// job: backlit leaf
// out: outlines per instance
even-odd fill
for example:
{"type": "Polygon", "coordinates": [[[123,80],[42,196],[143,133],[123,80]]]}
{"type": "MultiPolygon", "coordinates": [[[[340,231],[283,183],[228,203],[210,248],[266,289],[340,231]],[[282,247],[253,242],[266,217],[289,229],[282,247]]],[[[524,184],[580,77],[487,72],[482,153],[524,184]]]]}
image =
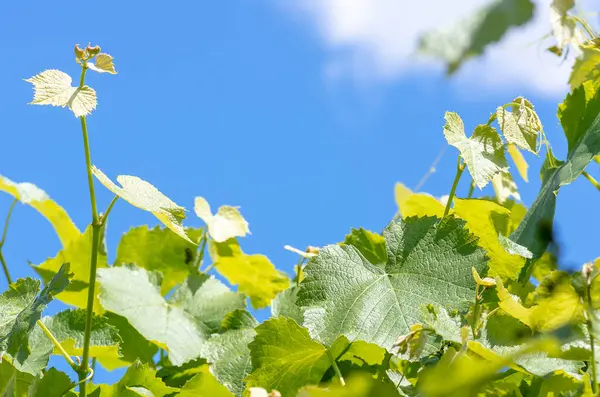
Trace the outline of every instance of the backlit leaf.
{"type": "Polygon", "coordinates": [[[305,268],[306,276],[302,283],[298,298],[299,303],[304,309],[305,325],[314,338],[329,346],[342,334],[351,341],[360,340],[377,344],[390,350],[399,336],[409,334],[411,324],[419,322],[422,307],[431,303],[448,308],[462,306],[474,296],[475,285],[471,273],[471,267],[475,267],[481,274],[485,272],[487,262],[484,251],[477,246],[476,239],[466,229],[463,221],[450,217],[441,222],[435,217],[401,219],[391,223],[384,232],[387,247],[388,261],[383,267],[370,264],[354,246],[328,246],[320,250],[319,255],[311,260],[305,268]]]}
{"type": "Polygon", "coordinates": [[[351,245],[361,252],[370,263],[375,264],[381,264],[387,262],[387,255],[385,241],[384,237],[380,235],[361,228],[359,229],[352,229],[351,233],[347,235],[343,243],[345,245],[351,245]]]}
{"type": "Polygon", "coordinates": [[[522,154],[516,146],[512,144],[507,145],[507,150],[513,161],[522,179],[526,182],[528,182],[528,164],[522,154]]]}
{"type": "Polygon", "coordinates": [[[80,117],[88,115],[97,107],[96,91],[88,86],[78,87],[71,86],[72,80],[70,76],[60,70],[51,69],[25,80],[33,84],[34,88],[34,100],[29,104],[42,105],[48,105],[64,107],[68,106],[72,110],[76,117],[80,117]]]}
{"type": "Polygon", "coordinates": [[[228,389],[219,383],[205,366],[204,370],[200,373],[196,375],[185,384],[181,389],[178,395],[180,397],[195,397],[199,396],[222,397],[232,397],[233,395],[228,389]]]}
{"type": "Polygon", "coordinates": [[[202,197],[196,197],[195,202],[195,214],[205,222],[212,238],[216,242],[221,243],[231,238],[238,237],[243,237],[250,232],[248,224],[241,214],[238,208],[225,205],[220,207],[215,215],[212,214],[209,203],[202,197]]]}
{"type": "Polygon", "coordinates": [[[117,180],[123,187],[115,185],[104,173],[92,165],[92,171],[98,180],[109,190],[134,206],[154,214],[161,222],[175,233],[189,242],[195,244],[186,233],[181,221],[185,218],[185,209],[179,206],[163,194],[151,184],[135,176],[123,175],[118,176],[117,180]]]}
{"type": "Polygon", "coordinates": [[[568,15],[568,11],[572,9],[575,4],[575,0],[554,0],[550,6],[550,20],[552,28],[552,32],[557,43],[558,48],[562,53],[562,49],[570,45],[578,46],[580,44],[584,42],[584,36],[580,29],[578,28],[577,21],[568,15]]]}
{"type": "Polygon", "coordinates": [[[134,388],[143,388],[149,391],[153,397],[165,397],[170,395],[179,391],[179,389],[173,388],[165,385],[160,378],[157,378],[155,371],[149,365],[136,362],[130,366],[121,380],[117,383],[113,385],[93,385],[87,386],[91,396],[98,397],[139,397],[140,395],[134,388]]]}
{"type": "Polygon", "coordinates": [[[575,61],[569,81],[572,89],[574,90],[580,86],[584,82],[590,80],[598,80],[600,77],[600,49],[596,48],[581,47],[581,53],[575,61]]]}
{"type": "Polygon", "coordinates": [[[101,53],[96,55],[94,59],[94,63],[88,62],[86,65],[86,67],[99,73],[104,73],[117,74],[113,62],[113,58],[110,54],[101,53]]]}
{"type": "Polygon", "coordinates": [[[512,197],[513,198],[520,201],[521,199],[517,186],[512,177],[510,173],[497,173],[492,179],[492,185],[499,203],[502,204],[512,197]]]}
{"type": "Polygon", "coordinates": [[[0,176],[0,191],[4,191],[22,202],[34,208],[50,222],[62,243],[64,248],[72,241],[79,237],[81,233],[70,218],[64,209],[50,198],[45,192],[34,185],[26,182],[20,183],[16,183],[4,177],[0,176]]]}
{"type": "Polygon", "coordinates": [[[455,112],[446,112],[445,118],[444,135],[449,144],[457,148],[477,186],[481,189],[499,172],[508,172],[508,166],[506,162],[502,140],[494,128],[487,125],[478,125],[470,138],[466,137],[462,120],[455,112]]]}

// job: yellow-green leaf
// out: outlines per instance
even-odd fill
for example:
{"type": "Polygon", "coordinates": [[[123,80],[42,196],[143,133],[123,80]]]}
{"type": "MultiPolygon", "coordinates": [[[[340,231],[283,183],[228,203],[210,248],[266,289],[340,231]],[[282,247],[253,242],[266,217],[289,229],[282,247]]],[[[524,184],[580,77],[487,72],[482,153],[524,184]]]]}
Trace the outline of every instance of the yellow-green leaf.
{"type": "Polygon", "coordinates": [[[209,233],[214,241],[221,243],[231,238],[238,237],[243,237],[247,234],[250,234],[248,223],[243,217],[237,207],[229,206],[225,205],[220,207],[215,215],[212,214],[209,203],[202,197],[196,197],[194,207],[196,215],[202,219],[208,227],[209,233]]]}
{"type": "Polygon", "coordinates": [[[244,253],[235,239],[230,239],[222,243],[218,243],[214,241],[209,242],[210,254],[214,263],[216,270],[226,278],[228,282],[234,285],[238,285],[238,291],[249,297],[253,307],[257,309],[267,307],[278,293],[288,288],[290,282],[288,277],[283,273],[277,270],[271,262],[266,256],[259,254],[248,255],[244,253]]]}
{"type": "Polygon", "coordinates": [[[518,188],[512,177],[510,173],[497,173],[492,179],[492,185],[499,203],[502,204],[512,197],[516,200],[521,200],[518,188]]]}
{"type": "Polygon", "coordinates": [[[581,51],[581,55],[575,60],[569,82],[573,90],[580,86],[584,81],[597,79],[600,78],[600,49],[596,48],[580,47],[581,51]]]}
{"type": "Polygon", "coordinates": [[[86,66],[90,69],[95,71],[99,73],[104,73],[117,74],[115,67],[113,63],[113,58],[110,54],[101,53],[97,55],[94,59],[95,63],[88,62],[86,66]]]}
{"type": "Polygon", "coordinates": [[[29,104],[40,105],[48,105],[64,107],[68,106],[72,110],[76,117],[80,117],[88,115],[96,108],[97,102],[95,90],[88,86],[76,87],[71,86],[72,80],[68,74],[58,70],[52,69],[43,72],[26,80],[34,85],[34,100],[29,104]]]}
{"type": "Polygon", "coordinates": [[[198,245],[192,241],[186,233],[181,221],[185,218],[185,208],[178,205],[163,194],[159,190],[149,183],[135,176],[123,175],[118,176],[117,180],[122,186],[121,188],[111,181],[104,173],[94,166],[92,166],[92,172],[101,183],[112,192],[131,204],[136,207],[152,213],[166,226],[181,237],[193,244],[198,245]]]}
{"type": "Polygon", "coordinates": [[[519,149],[513,144],[509,144],[507,147],[507,150],[513,161],[520,175],[525,182],[528,182],[528,164],[519,149]]]}
{"type": "Polygon", "coordinates": [[[64,209],[50,198],[45,192],[34,185],[26,182],[22,183],[16,183],[0,175],[0,191],[4,191],[20,201],[34,208],[41,214],[51,223],[61,242],[64,247],[68,246],[70,242],[80,237],[81,233],[64,209]]]}

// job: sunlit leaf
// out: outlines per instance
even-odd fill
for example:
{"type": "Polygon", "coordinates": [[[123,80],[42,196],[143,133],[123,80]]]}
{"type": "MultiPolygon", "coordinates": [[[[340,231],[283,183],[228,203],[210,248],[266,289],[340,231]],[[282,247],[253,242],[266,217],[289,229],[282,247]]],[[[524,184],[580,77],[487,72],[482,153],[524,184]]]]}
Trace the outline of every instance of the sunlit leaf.
{"type": "Polygon", "coordinates": [[[81,233],[70,218],[64,209],[50,198],[45,192],[34,185],[26,182],[20,183],[16,183],[4,177],[0,176],[0,191],[6,192],[23,203],[32,207],[42,214],[53,226],[64,247],[81,235],[81,233]]]}
{"type": "Polygon", "coordinates": [[[195,244],[186,233],[181,221],[185,218],[185,209],[179,206],[163,194],[151,184],[135,176],[121,175],[117,177],[117,181],[123,186],[120,187],[115,184],[103,173],[96,167],[92,166],[92,171],[96,177],[104,186],[117,195],[134,206],[152,213],[166,226],[181,237],[193,244],[195,244]]]}
{"type": "Polygon", "coordinates": [[[375,264],[381,264],[387,262],[387,255],[385,241],[384,237],[380,235],[362,228],[358,229],[352,229],[350,234],[346,235],[343,245],[351,245],[361,252],[370,263],[375,264]]]}
{"type": "Polygon", "coordinates": [[[596,48],[590,48],[582,47],[580,56],[575,60],[569,82],[573,90],[577,88],[586,81],[591,80],[598,80],[600,77],[600,49],[596,48]]]}
{"type": "Polygon", "coordinates": [[[219,243],[221,243],[231,238],[238,237],[243,237],[250,232],[248,224],[241,214],[238,208],[225,205],[220,207],[215,215],[212,214],[209,203],[202,197],[196,197],[194,206],[196,215],[202,219],[206,224],[213,240],[219,243]]]}
{"type": "Polygon", "coordinates": [[[550,6],[550,21],[552,28],[552,32],[556,41],[558,49],[562,52],[562,49],[570,45],[577,46],[584,42],[584,36],[582,32],[578,27],[576,20],[568,15],[568,11],[572,9],[575,5],[575,0],[554,0],[550,6]]]}
{"type": "Polygon", "coordinates": [[[110,54],[101,53],[96,55],[94,59],[94,63],[88,62],[86,65],[86,67],[99,73],[104,73],[117,74],[113,62],[113,58],[110,54]]]}
{"type": "Polygon", "coordinates": [[[222,397],[232,397],[233,395],[228,389],[219,383],[205,366],[204,370],[200,373],[196,375],[185,384],[181,389],[178,395],[180,397],[195,397],[199,396],[222,397]]]}
{"type": "Polygon", "coordinates": [[[29,104],[42,105],[48,105],[64,107],[68,106],[72,110],[76,117],[80,117],[88,115],[96,108],[97,102],[95,90],[87,86],[77,87],[71,86],[72,80],[70,76],[60,70],[51,69],[43,72],[26,80],[34,85],[34,100],[29,104]]]}
{"type": "Polygon", "coordinates": [[[141,394],[130,388],[144,388],[150,392],[149,396],[158,397],[164,397],[169,396],[179,391],[179,389],[173,388],[165,385],[160,378],[157,378],[155,371],[149,365],[136,362],[130,366],[124,376],[115,385],[89,385],[88,390],[91,396],[98,397],[135,397],[141,394]]]}
{"type": "Polygon", "coordinates": [[[516,200],[521,200],[518,188],[512,177],[510,173],[497,173],[492,179],[492,185],[499,203],[502,204],[512,197],[516,200]]]}
{"type": "Polygon", "coordinates": [[[513,161],[522,179],[526,182],[528,182],[528,164],[522,154],[516,146],[512,144],[507,145],[507,150],[513,161]]]}

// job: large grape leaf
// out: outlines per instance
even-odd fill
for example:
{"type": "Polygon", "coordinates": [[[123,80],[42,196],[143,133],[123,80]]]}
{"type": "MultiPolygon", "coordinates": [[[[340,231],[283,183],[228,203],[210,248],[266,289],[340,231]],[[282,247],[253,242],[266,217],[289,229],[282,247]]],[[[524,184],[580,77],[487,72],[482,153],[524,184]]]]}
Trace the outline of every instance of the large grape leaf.
{"type": "Polygon", "coordinates": [[[575,61],[569,81],[570,85],[573,90],[579,87],[584,82],[588,80],[597,80],[600,76],[600,48],[590,47],[581,47],[581,53],[575,61]]]}
{"type": "Polygon", "coordinates": [[[566,97],[565,101],[559,106],[559,117],[567,138],[569,148],[566,161],[546,172],[541,190],[516,231],[511,235],[511,239],[519,244],[528,248],[536,258],[540,257],[546,249],[549,240],[540,235],[541,230],[552,223],[556,205],[556,198],[560,187],[568,184],[575,180],[581,174],[596,155],[600,154],[600,85],[587,81],[566,97]]]}
{"type": "Polygon", "coordinates": [[[534,4],[529,0],[495,0],[467,18],[457,23],[452,27],[427,33],[420,39],[419,50],[424,53],[439,58],[447,63],[447,74],[453,74],[468,59],[482,54],[487,46],[500,40],[510,28],[524,25],[533,17],[534,4]]]}
{"type": "Polygon", "coordinates": [[[202,197],[196,197],[194,207],[196,215],[202,219],[206,224],[210,235],[216,242],[221,243],[231,238],[242,237],[250,233],[248,223],[241,214],[238,207],[235,207],[226,205],[220,206],[216,214],[212,214],[210,206],[206,199],[202,197]]]}
{"type": "MultiPolygon", "coordinates": [[[[117,250],[115,265],[126,264],[133,264],[151,271],[160,271],[163,277],[163,282],[161,286],[161,293],[165,295],[170,292],[173,287],[185,280],[193,267],[197,246],[182,239],[167,229],[158,227],[150,229],[145,225],[130,229],[120,240],[117,250]]],[[[189,229],[185,230],[193,241],[198,241],[202,233],[202,229],[189,229]]]]}
{"type": "Polygon", "coordinates": [[[70,218],[65,210],[48,196],[45,192],[34,185],[26,182],[20,183],[16,183],[0,175],[0,191],[4,191],[20,201],[34,208],[47,219],[51,223],[61,242],[65,248],[69,243],[79,237],[81,233],[70,218]]]}
{"type": "Polygon", "coordinates": [[[36,323],[41,317],[42,312],[51,300],[68,285],[70,276],[69,265],[65,264],[53,278],[42,290],[39,294],[40,281],[29,278],[20,279],[10,285],[8,290],[0,295],[0,361],[6,352],[12,356],[21,350],[27,351],[27,340],[36,323]]]}
{"type": "Polygon", "coordinates": [[[288,288],[289,284],[289,278],[284,274],[276,269],[275,267],[266,256],[259,254],[255,254],[249,255],[244,253],[235,239],[230,239],[222,243],[218,243],[210,240],[209,247],[210,254],[215,266],[216,270],[220,273],[233,285],[238,285],[238,290],[249,297],[252,305],[255,309],[263,308],[269,305],[272,299],[280,292],[288,288]]]}
{"type": "Polygon", "coordinates": [[[480,125],[476,127],[471,137],[467,138],[465,134],[464,125],[460,117],[455,112],[446,112],[445,116],[446,122],[444,129],[444,135],[449,144],[457,148],[466,164],[469,171],[476,185],[481,189],[497,174],[501,172],[508,172],[508,167],[505,156],[503,143],[500,136],[494,128],[488,125],[480,125]]]}
{"type": "Polygon", "coordinates": [[[92,172],[101,183],[109,190],[134,206],[143,210],[150,212],[158,218],[161,222],[175,233],[192,244],[195,244],[186,233],[181,221],[186,217],[185,212],[185,208],[179,206],[174,202],[149,183],[135,176],[123,175],[118,176],[117,180],[123,187],[118,186],[96,167],[92,165],[92,172]]]}
{"type": "Polygon", "coordinates": [[[283,396],[294,395],[301,386],[313,384],[318,384],[325,373],[332,365],[330,356],[337,357],[348,344],[344,338],[330,349],[330,354],[326,347],[311,339],[306,329],[300,326],[293,320],[281,317],[265,321],[256,328],[256,338],[249,344],[254,371],[246,378],[248,387],[259,387],[269,390],[277,389],[283,396]]]}
{"type": "Polygon", "coordinates": [[[98,279],[100,283],[100,302],[105,309],[126,318],[137,331],[147,339],[168,350],[171,362],[176,366],[203,355],[207,336],[207,328],[188,314],[180,307],[168,303],[160,293],[159,286],[153,283],[152,279],[154,275],[141,268],[133,266],[121,266],[102,269],[98,269],[98,279]]]}
{"type": "Polygon", "coordinates": [[[7,358],[0,360],[0,396],[5,397],[31,397],[29,392],[30,388],[35,388],[37,384],[37,379],[30,374],[22,372],[13,367],[7,358]]]}
{"type": "Polygon", "coordinates": [[[152,363],[154,357],[158,351],[158,347],[146,339],[123,317],[107,311],[104,315],[107,319],[109,324],[118,330],[118,334],[122,341],[119,352],[122,360],[127,362],[132,363],[138,360],[142,363],[152,363]]]}
{"type": "Polygon", "coordinates": [[[465,228],[465,222],[451,216],[441,221],[435,217],[409,218],[392,222],[384,231],[388,256],[387,263],[377,266],[369,263],[354,246],[329,246],[320,250],[319,255],[310,260],[305,269],[306,276],[301,286],[297,301],[304,309],[304,323],[313,338],[329,346],[342,334],[351,341],[360,340],[375,343],[390,350],[399,336],[409,333],[411,325],[419,321],[422,306],[432,303],[446,308],[459,307],[473,299],[475,288],[471,268],[475,267],[480,273],[485,273],[487,261],[484,250],[477,245],[477,239],[465,228]]]}
{"type": "MultiPolygon", "coordinates": [[[[85,232],[74,239],[53,258],[48,259],[40,265],[31,267],[36,271],[46,283],[58,272],[63,263],[70,263],[70,268],[73,273],[72,281],[63,292],[58,295],[57,299],[65,303],[81,308],[87,308],[88,291],[92,245],[92,227],[89,225],[85,232]]],[[[106,248],[104,238],[104,227],[101,231],[100,245],[97,255],[97,269],[106,268],[107,264],[106,248]]],[[[94,300],[94,311],[99,314],[103,311],[96,297],[94,300]]]]}
{"type": "Polygon", "coordinates": [[[34,88],[34,100],[29,104],[40,105],[48,105],[64,107],[68,106],[72,110],[76,117],[82,117],[88,115],[96,108],[97,102],[96,94],[95,90],[88,86],[76,87],[71,86],[72,78],[67,74],[59,70],[52,69],[41,72],[37,75],[25,80],[33,84],[34,88]]]}
{"type": "Polygon", "coordinates": [[[297,303],[297,298],[299,287],[295,285],[279,293],[271,303],[271,313],[272,317],[278,317],[280,316],[290,318],[294,320],[299,324],[303,324],[304,320],[303,312],[297,303]]]}
{"type": "Polygon", "coordinates": [[[77,395],[71,390],[74,386],[68,375],[60,371],[53,367],[51,367],[46,371],[44,375],[35,387],[35,392],[31,391],[34,387],[31,388],[28,397],[74,397],[77,395]]]}
{"type": "Polygon", "coordinates": [[[163,382],[160,378],[156,377],[156,372],[149,365],[136,362],[130,366],[125,374],[118,383],[111,385],[97,385],[89,384],[88,391],[90,396],[99,397],[140,397],[138,396],[164,397],[169,396],[179,391],[179,389],[167,386],[163,382]],[[137,393],[136,390],[144,390],[144,394],[137,393]]]}

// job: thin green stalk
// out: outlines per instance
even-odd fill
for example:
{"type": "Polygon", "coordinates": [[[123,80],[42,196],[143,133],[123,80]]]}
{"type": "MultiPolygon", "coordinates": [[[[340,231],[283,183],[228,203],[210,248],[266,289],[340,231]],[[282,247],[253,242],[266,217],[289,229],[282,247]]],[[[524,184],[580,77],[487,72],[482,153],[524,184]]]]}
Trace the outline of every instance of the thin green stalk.
{"type": "Polygon", "coordinates": [[[475,186],[475,184],[474,179],[471,183],[469,191],[467,198],[472,198],[474,192],[475,186]]]}
{"type": "Polygon", "coordinates": [[[206,246],[208,239],[207,231],[205,227],[202,235],[199,249],[196,261],[196,269],[200,270],[203,264],[204,255],[206,246]]]}
{"type": "Polygon", "coordinates": [[[597,368],[595,348],[595,339],[592,320],[591,316],[595,315],[592,312],[592,306],[591,284],[590,280],[587,284],[587,308],[588,312],[587,321],[587,328],[589,336],[590,341],[591,361],[591,370],[592,390],[594,395],[597,395],[598,391],[598,383],[597,368]]]}
{"type": "Polygon", "coordinates": [[[443,217],[446,217],[448,214],[453,200],[455,195],[458,184],[465,167],[461,162],[461,158],[459,155],[458,159],[457,168],[457,172],[451,189],[445,209],[443,217]]]}
{"type": "Polygon", "coordinates": [[[304,263],[306,258],[300,256],[298,262],[296,266],[296,273],[294,283],[295,281],[296,286],[299,286],[301,279],[300,281],[300,276],[302,271],[302,267],[304,263]]]}
{"type": "Polygon", "coordinates": [[[594,39],[596,36],[596,34],[591,27],[588,22],[581,18],[571,15],[573,16],[569,16],[576,21],[582,26],[589,36],[589,39],[594,39]]]}
{"type": "Polygon", "coordinates": [[[473,310],[472,331],[473,337],[476,338],[477,336],[478,327],[479,319],[479,285],[476,286],[475,295],[475,300],[473,310]]]}
{"type": "Polygon", "coordinates": [[[37,325],[41,328],[44,333],[52,342],[55,347],[67,361],[71,367],[73,369],[77,372],[79,368],[72,358],[68,354],[60,343],[55,337],[52,333],[45,325],[41,320],[37,320],[37,325]]]}
{"type": "Polygon", "coordinates": [[[106,223],[107,219],[115,204],[118,200],[119,196],[115,196],[109,205],[106,211],[101,215],[100,220],[101,225],[104,226],[106,223]]]}
{"type": "MultiPolygon", "coordinates": [[[[78,372],[79,378],[79,393],[80,397],[86,397],[86,384],[90,377],[89,357],[90,349],[90,343],[93,315],[93,310],[95,295],[95,291],[96,273],[100,232],[102,225],[99,221],[96,200],[92,170],[91,155],[87,128],[86,117],[80,117],[82,130],[83,139],[89,190],[92,213],[92,247],[91,252],[90,275],[88,286],[88,293],[83,350],[81,364],[78,372]]],[[[84,85],[85,74],[87,69],[85,62],[82,65],[82,72],[80,82],[80,88],[84,85]]]]}
{"type": "Polygon", "coordinates": [[[337,377],[338,377],[339,381],[342,386],[345,386],[345,381],[337,364],[335,359],[329,350],[328,348],[327,350],[327,354],[332,364],[332,366],[337,377]]]}
{"type": "Polygon", "coordinates": [[[583,176],[594,186],[600,191],[600,183],[592,176],[586,171],[584,170],[582,173],[583,176]]]}
{"type": "Polygon", "coordinates": [[[0,247],[0,261],[2,264],[5,276],[9,285],[12,284],[12,280],[4,257],[2,251],[0,247]]]}
{"type": "Polygon", "coordinates": [[[8,230],[8,228],[10,221],[11,216],[15,206],[18,201],[19,200],[15,198],[11,204],[8,211],[6,218],[1,240],[0,241],[0,249],[4,244],[6,239],[6,235],[8,230]]]}

